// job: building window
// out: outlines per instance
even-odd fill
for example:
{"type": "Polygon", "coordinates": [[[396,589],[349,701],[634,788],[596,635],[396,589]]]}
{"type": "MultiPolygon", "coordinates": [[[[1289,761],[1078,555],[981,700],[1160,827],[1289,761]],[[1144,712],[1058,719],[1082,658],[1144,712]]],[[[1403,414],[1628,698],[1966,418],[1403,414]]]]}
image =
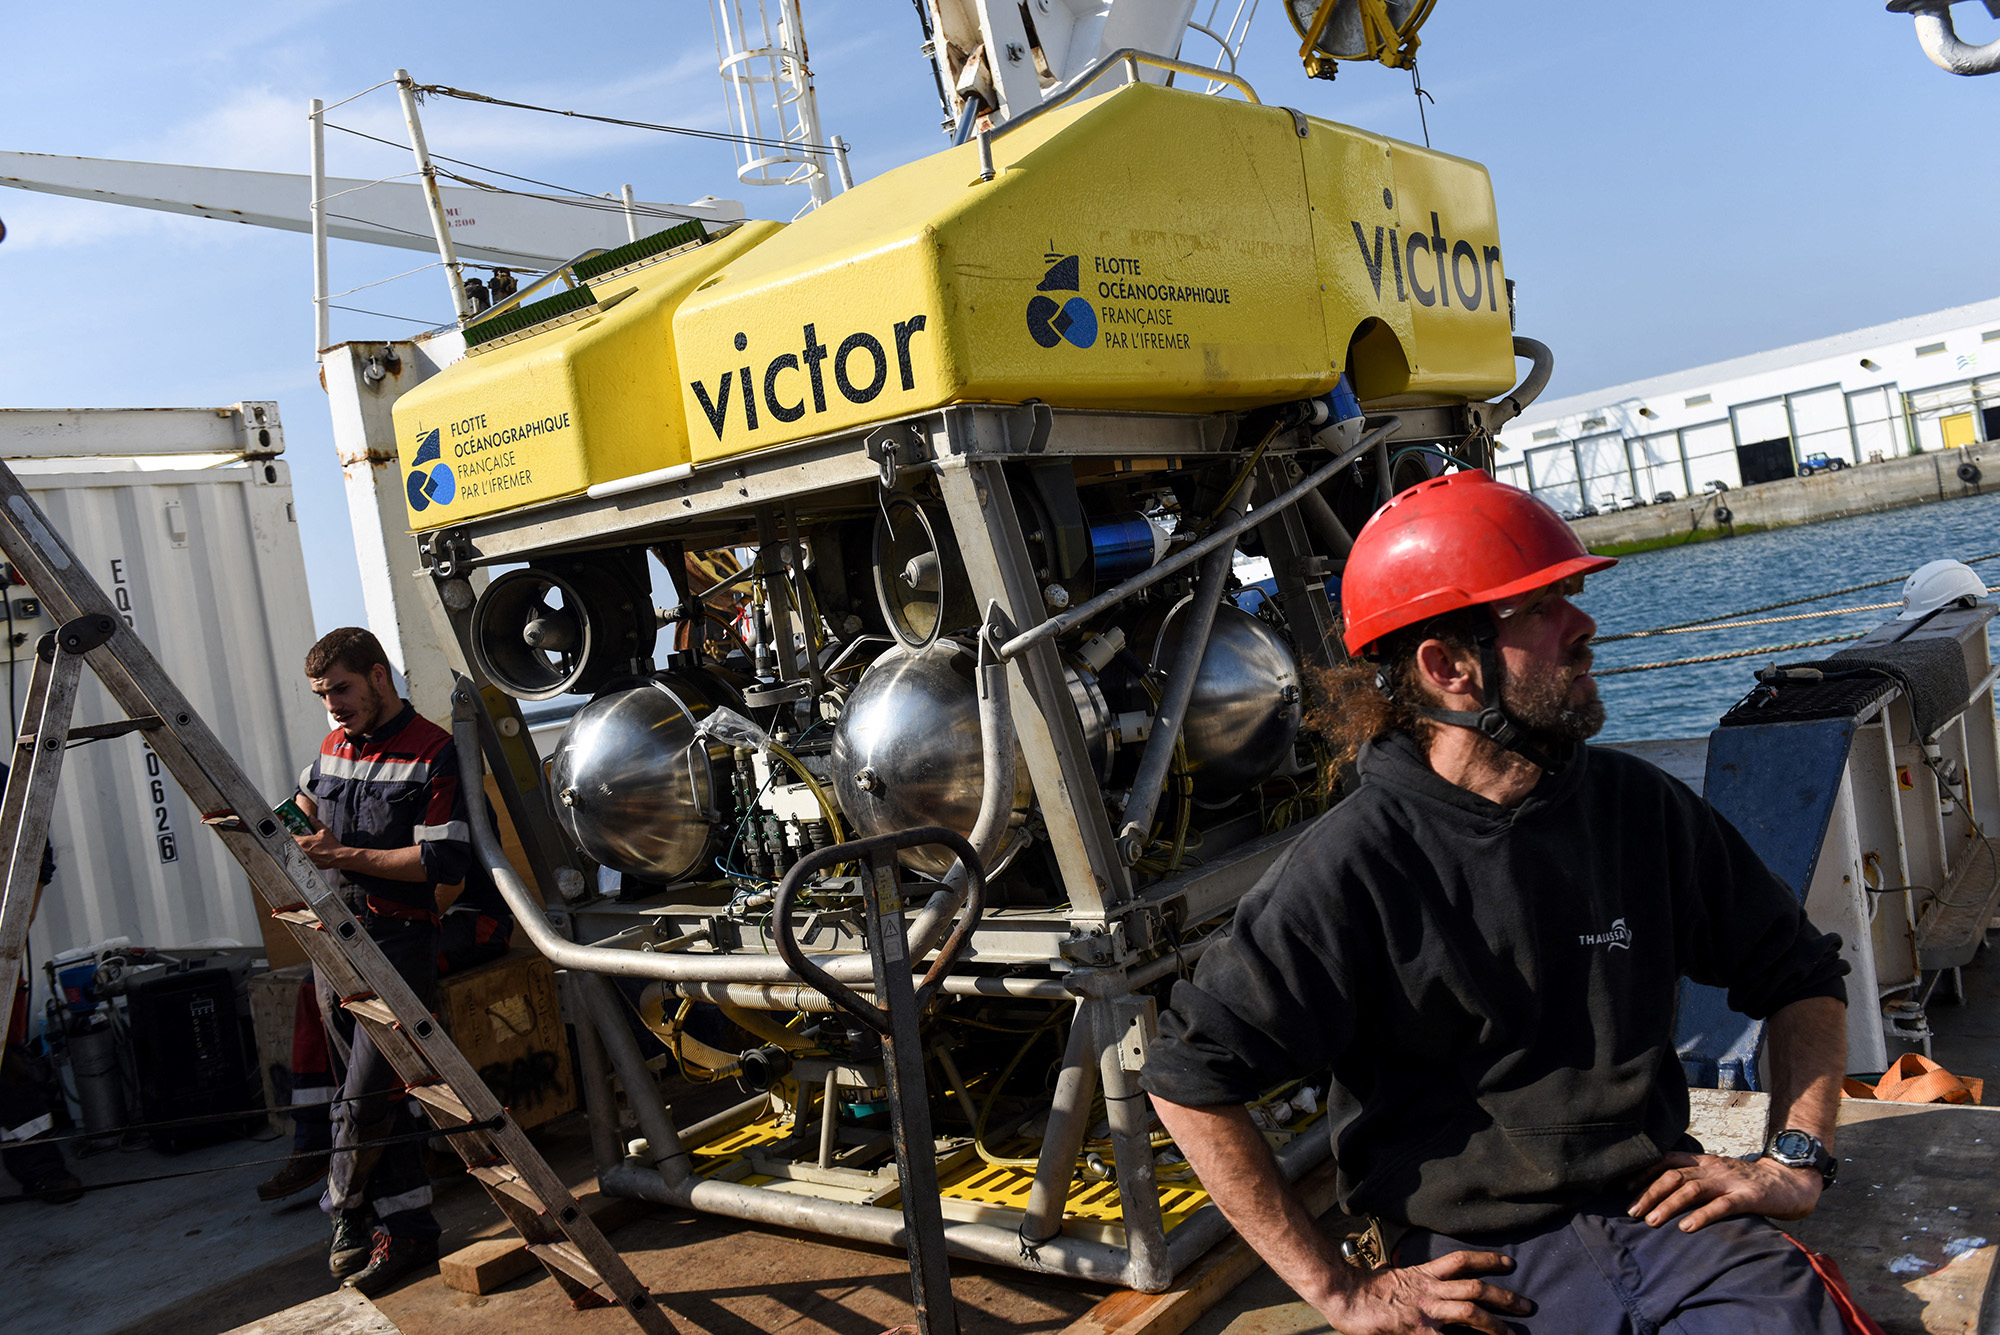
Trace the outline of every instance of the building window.
{"type": "Polygon", "coordinates": [[[1535,442],[1543,442],[1557,439],[1559,435],[1559,430],[1551,428],[1535,432],[1532,437],[1535,442]]]}
{"type": "Polygon", "coordinates": [[[1710,404],[1713,398],[1710,394],[1702,394],[1685,398],[1684,407],[1693,408],[1710,404]]]}
{"type": "Polygon", "coordinates": [[[1946,349],[1946,345],[1943,341],[1919,346],[1915,349],[1915,355],[1919,357],[1943,353],[1946,349]]]}

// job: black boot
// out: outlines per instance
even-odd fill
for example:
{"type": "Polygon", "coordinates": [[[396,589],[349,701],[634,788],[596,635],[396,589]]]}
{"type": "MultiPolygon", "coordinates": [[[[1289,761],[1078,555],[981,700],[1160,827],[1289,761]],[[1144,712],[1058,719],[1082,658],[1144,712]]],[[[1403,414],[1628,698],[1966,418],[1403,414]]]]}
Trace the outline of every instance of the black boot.
{"type": "Polygon", "coordinates": [[[344,1280],[362,1270],[369,1264],[371,1250],[375,1244],[370,1211],[365,1208],[336,1211],[332,1214],[332,1233],[329,1257],[329,1271],[334,1279],[344,1280]]]}

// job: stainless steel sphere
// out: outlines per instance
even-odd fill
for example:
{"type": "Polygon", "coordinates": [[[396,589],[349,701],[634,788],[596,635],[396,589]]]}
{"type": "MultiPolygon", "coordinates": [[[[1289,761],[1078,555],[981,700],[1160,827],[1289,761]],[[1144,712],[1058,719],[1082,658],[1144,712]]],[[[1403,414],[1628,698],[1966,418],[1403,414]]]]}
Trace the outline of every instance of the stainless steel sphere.
{"type": "MultiPolygon", "coordinates": [[[[957,640],[943,639],[923,649],[894,648],[871,664],[845,706],[835,732],[832,753],[836,801],[848,822],[864,837],[925,825],[940,825],[969,836],[977,819],[984,782],[974,652],[957,640]]],[[[1109,763],[1108,709],[1089,674],[1071,670],[1068,684],[1083,721],[1092,765],[1101,777],[1109,763]]],[[[951,857],[937,849],[917,848],[901,853],[903,865],[937,877],[949,870],[951,857]]],[[[1014,809],[1026,810],[1032,800],[1032,785],[1018,750],[1014,809]]]]}
{"type": "MultiPolygon", "coordinates": [[[[1234,796],[1269,777],[1289,757],[1302,717],[1299,665],[1285,640],[1266,623],[1226,602],[1220,608],[1199,670],[1183,733],[1196,796],[1211,800],[1234,796]]],[[[1163,627],[1155,634],[1152,662],[1162,672],[1170,671],[1186,618],[1187,599],[1168,611],[1163,627]]]]}
{"type": "Polygon", "coordinates": [[[729,747],[696,740],[694,725],[720,703],[742,708],[721,685],[701,677],[663,674],[646,685],[604,694],[586,704],[571,720],[556,748],[551,772],[558,822],[579,848],[606,867],[654,880],[673,881],[689,875],[713,854],[728,815],[719,809],[728,802],[716,766],[730,754],[729,747]]]}

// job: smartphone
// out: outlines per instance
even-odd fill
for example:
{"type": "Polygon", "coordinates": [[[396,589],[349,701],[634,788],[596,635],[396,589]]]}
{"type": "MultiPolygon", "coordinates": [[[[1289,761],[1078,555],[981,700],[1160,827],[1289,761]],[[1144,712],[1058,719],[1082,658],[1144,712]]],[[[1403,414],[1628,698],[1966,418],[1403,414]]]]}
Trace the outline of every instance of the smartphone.
{"type": "Polygon", "coordinates": [[[303,836],[313,834],[315,827],[313,821],[306,815],[293,799],[288,798],[274,809],[274,813],[289,830],[296,835],[303,836]]]}

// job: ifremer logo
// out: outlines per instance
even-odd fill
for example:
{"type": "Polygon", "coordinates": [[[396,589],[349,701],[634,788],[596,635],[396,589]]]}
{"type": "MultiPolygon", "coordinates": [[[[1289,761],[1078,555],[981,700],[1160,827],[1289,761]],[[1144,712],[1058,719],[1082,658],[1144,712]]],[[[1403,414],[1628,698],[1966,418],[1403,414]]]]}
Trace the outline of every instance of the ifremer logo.
{"type": "Polygon", "coordinates": [[[449,465],[441,461],[440,430],[434,429],[422,436],[407,481],[407,496],[411,511],[420,513],[432,504],[447,505],[454,499],[456,487],[455,476],[449,465]],[[434,461],[436,466],[426,468],[434,461]]]}
{"type": "Polygon", "coordinates": [[[1080,291],[1080,268],[1078,255],[1061,255],[1051,252],[1043,256],[1050,267],[1026,309],[1026,321],[1031,336],[1041,347],[1053,349],[1065,340],[1079,348],[1090,348],[1098,337],[1098,319],[1094,308],[1079,295],[1060,303],[1043,293],[1080,291]]]}

